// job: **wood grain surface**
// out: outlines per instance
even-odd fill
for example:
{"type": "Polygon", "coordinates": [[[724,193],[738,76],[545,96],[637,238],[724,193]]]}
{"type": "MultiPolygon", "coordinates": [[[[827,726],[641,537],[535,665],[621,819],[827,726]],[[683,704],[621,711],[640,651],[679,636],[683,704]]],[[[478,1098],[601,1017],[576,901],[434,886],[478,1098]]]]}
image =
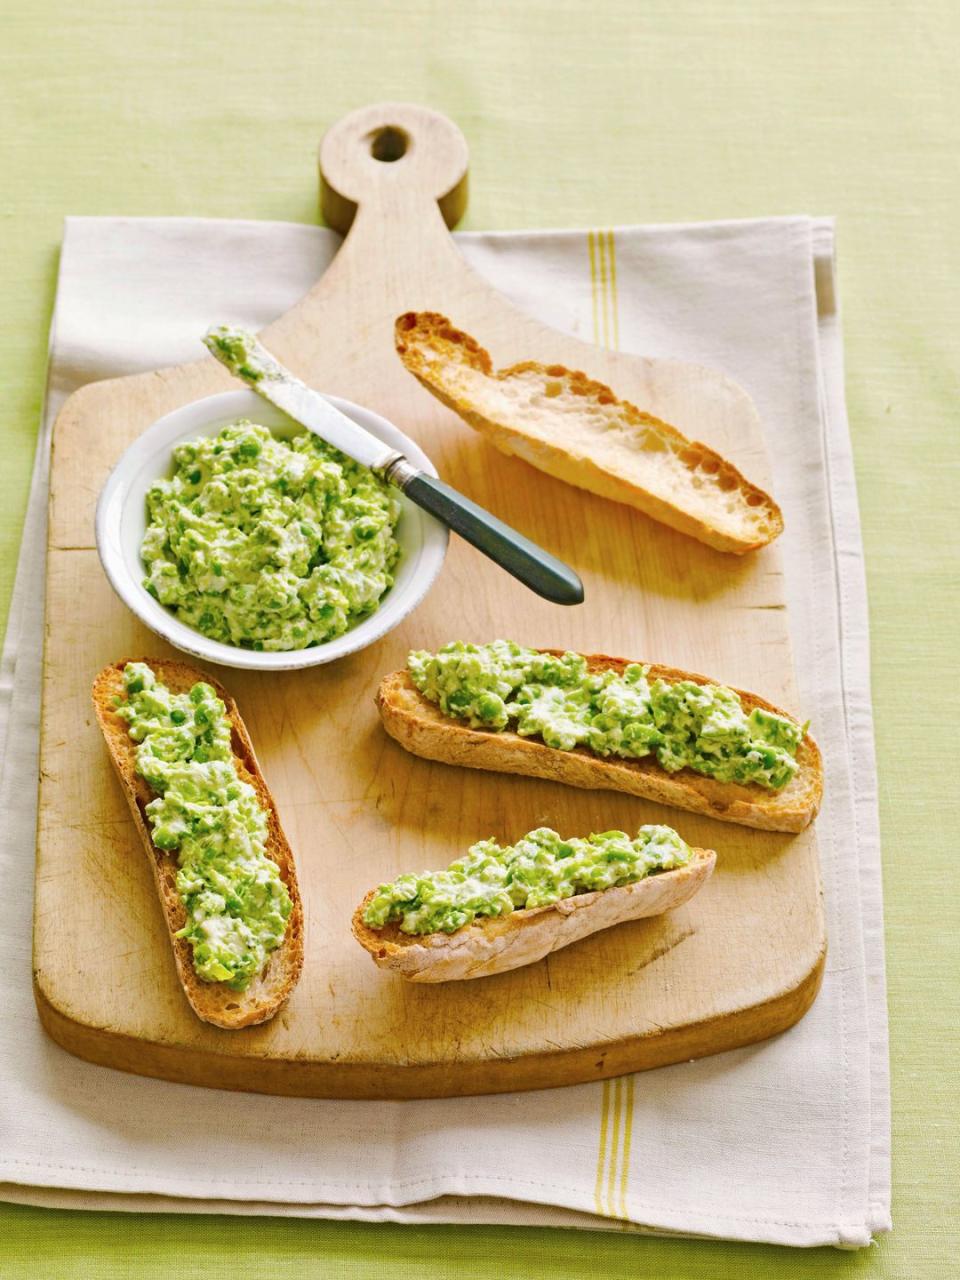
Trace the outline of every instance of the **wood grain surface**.
{"type": "Polygon", "coordinates": [[[101,666],[127,655],[170,653],[112,596],[93,545],[93,513],[100,486],[126,446],[157,417],[195,398],[231,388],[231,379],[213,360],[87,386],[70,398],[56,422],[52,478],[34,951],[35,990],[42,1020],[55,1039],[79,1056],[127,1070],[205,1085],[315,1096],[410,1097],[521,1089],[599,1078],[729,1049],[777,1033],[802,1016],[818,990],[825,948],[815,831],[789,836],[740,829],[619,795],[445,767],[409,756],[382,732],[372,700],[379,678],[402,664],[408,648],[504,636],[526,643],[666,662],[753,690],[798,714],[780,554],[776,545],[741,559],[723,555],[620,506],[565,485],[495,451],[418,386],[393,353],[393,319],[408,309],[440,310],[484,343],[498,366],[529,357],[583,369],[635,403],[727,454],[755,483],[770,484],[761,428],[747,395],[717,371],[601,350],[552,331],[517,311],[466,266],[446,230],[465,207],[467,150],[459,131],[444,117],[402,104],[381,104],[349,115],[327,134],[321,150],[325,212],[350,235],[317,287],[261,336],[306,381],[382,412],[423,446],[444,478],[574,565],[585,580],[586,604],[569,610],[541,601],[457,539],[436,587],[413,615],[375,646],[327,667],[285,674],[217,671],[239,703],[296,856],[307,919],[304,976],[288,1007],[271,1024],[238,1032],[219,1031],[194,1019],[178,984],[147,863],[94,721],[89,685],[101,666]],[[571,834],[670,821],[690,843],[718,850],[718,869],[704,891],[679,912],[598,934],[527,969],[472,983],[417,988],[376,969],[349,935],[351,912],[368,888],[402,870],[442,866],[481,836],[509,841],[538,824],[571,834]]]}

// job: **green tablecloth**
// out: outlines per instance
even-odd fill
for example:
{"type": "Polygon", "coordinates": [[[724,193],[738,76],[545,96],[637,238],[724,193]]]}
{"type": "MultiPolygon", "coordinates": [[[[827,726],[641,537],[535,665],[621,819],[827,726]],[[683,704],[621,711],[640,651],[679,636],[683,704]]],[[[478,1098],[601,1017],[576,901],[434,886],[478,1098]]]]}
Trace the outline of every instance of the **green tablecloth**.
{"type": "Polygon", "coordinates": [[[3,236],[0,378],[8,407],[0,424],[0,619],[5,618],[43,388],[45,348],[62,215],[68,212],[230,216],[314,221],[316,216],[315,145],[326,124],[361,103],[390,97],[424,102],[450,114],[465,130],[472,152],[472,228],[610,224],[808,212],[838,215],[849,395],[869,576],[885,861],[894,1097],[895,1232],[873,1250],[844,1254],[548,1231],[367,1226],[296,1221],[78,1214],[0,1206],[0,1271],[5,1277],[68,1276],[423,1276],[813,1276],[952,1277],[958,1152],[958,897],[947,886],[959,832],[956,792],[936,779],[936,764],[953,745],[957,682],[948,668],[958,635],[957,451],[947,446],[956,418],[957,254],[960,26],[953,1],[877,5],[865,0],[712,0],[490,0],[486,2],[246,0],[231,6],[198,0],[132,5],[119,0],[40,0],[10,12],[0,52],[0,214],[3,236]]]}

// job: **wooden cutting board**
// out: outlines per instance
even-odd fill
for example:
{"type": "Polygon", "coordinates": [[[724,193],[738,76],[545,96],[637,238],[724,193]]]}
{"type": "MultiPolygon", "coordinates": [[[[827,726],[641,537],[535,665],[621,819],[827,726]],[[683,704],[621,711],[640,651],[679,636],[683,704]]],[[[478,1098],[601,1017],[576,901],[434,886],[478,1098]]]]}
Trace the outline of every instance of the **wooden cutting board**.
{"type": "MultiPolygon", "coordinates": [[[[762,486],[769,474],[760,424],[748,396],[717,371],[604,351],[548,329],[516,310],[466,266],[447,231],[466,206],[467,149],[460,132],[444,117],[410,105],[385,104],[352,113],[327,134],[321,150],[323,206],[328,222],[350,235],[316,288],[262,335],[273,352],[314,386],[372,407],[420,442],[444,478],[574,565],[585,579],[586,604],[570,610],[541,601],[456,538],[433,592],[403,625],[373,647],[328,666],[286,674],[217,671],[238,700],[297,858],[306,912],[306,958],[303,979],[286,1009],[267,1026],[230,1033],[199,1023],[181,995],[147,864],[93,718],[89,690],[96,671],[117,658],[170,653],[111,594],[93,545],[94,502],[109,470],[136,435],[170,409],[233,385],[214,360],[90,385],[71,396],[54,426],[34,947],[35,993],[43,1025],[65,1049],[97,1063],[172,1080],[285,1094],[354,1097],[416,1097],[523,1089],[595,1079],[726,1050],[780,1032],[806,1012],[820,984],[825,943],[815,834],[766,834],[664,809],[626,796],[446,767],[409,756],[382,732],[372,699],[380,676],[402,665],[409,647],[436,647],[448,639],[511,637],[523,643],[663,661],[750,689],[798,713],[780,552],[776,545],[743,559],[722,555],[620,506],[565,485],[497,452],[419,387],[393,354],[393,319],[408,309],[438,309],[482,341],[499,365],[530,357],[583,369],[641,406],[719,449],[762,486]],[[442,866],[482,836],[508,841],[542,823],[569,835],[663,821],[720,855],[714,879],[688,906],[665,917],[608,930],[520,972],[440,987],[413,986],[377,969],[348,934],[351,911],[367,889],[403,870],[442,866]]],[[[616,317],[600,297],[597,340],[610,339],[616,317]]],[[[609,280],[609,243],[590,245],[609,280]]]]}

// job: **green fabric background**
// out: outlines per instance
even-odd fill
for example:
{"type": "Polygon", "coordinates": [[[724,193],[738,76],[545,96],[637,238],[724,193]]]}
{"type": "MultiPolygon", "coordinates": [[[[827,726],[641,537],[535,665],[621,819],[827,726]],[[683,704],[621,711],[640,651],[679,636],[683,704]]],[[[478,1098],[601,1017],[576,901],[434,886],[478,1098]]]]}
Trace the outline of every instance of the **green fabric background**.
{"type": "Polygon", "coordinates": [[[44,383],[45,348],[63,214],[199,215],[315,221],[314,148],[325,126],[356,105],[390,97],[424,102],[451,114],[467,134],[472,156],[471,228],[580,226],[808,212],[838,215],[849,398],[869,576],[886,887],[894,1104],[895,1231],[875,1248],[852,1254],[534,1230],[457,1229],[53,1212],[0,1205],[0,1271],[4,1276],[357,1277],[472,1276],[821,1277],[954,1277],[958,1172],[958,897],[946,887],[958,836],[957,791],[936,776],[955,739],[958,614],[956,400],[957,274],[960,21],[954,1],[796,0],[445,0],[331,0],[144,1],[27,0],[8,6],[0,56],[0,225],[2,229],[0,547],[0,622],[5,618],[44,383]]]}

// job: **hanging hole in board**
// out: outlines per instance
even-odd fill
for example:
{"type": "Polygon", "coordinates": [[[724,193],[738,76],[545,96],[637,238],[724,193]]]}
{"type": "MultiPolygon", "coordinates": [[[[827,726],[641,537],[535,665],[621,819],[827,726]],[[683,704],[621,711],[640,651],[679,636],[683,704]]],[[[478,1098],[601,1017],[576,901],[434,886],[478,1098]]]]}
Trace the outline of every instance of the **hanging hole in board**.
{"type": "Polygon", "coordinates": [[[370,146],[370,151],[373,158],[381,162],[391,163],[399,160],[406,154],[409,143],[409,135],[399,127],[387,125],[377,130],[371,135],[370,146]]]}

